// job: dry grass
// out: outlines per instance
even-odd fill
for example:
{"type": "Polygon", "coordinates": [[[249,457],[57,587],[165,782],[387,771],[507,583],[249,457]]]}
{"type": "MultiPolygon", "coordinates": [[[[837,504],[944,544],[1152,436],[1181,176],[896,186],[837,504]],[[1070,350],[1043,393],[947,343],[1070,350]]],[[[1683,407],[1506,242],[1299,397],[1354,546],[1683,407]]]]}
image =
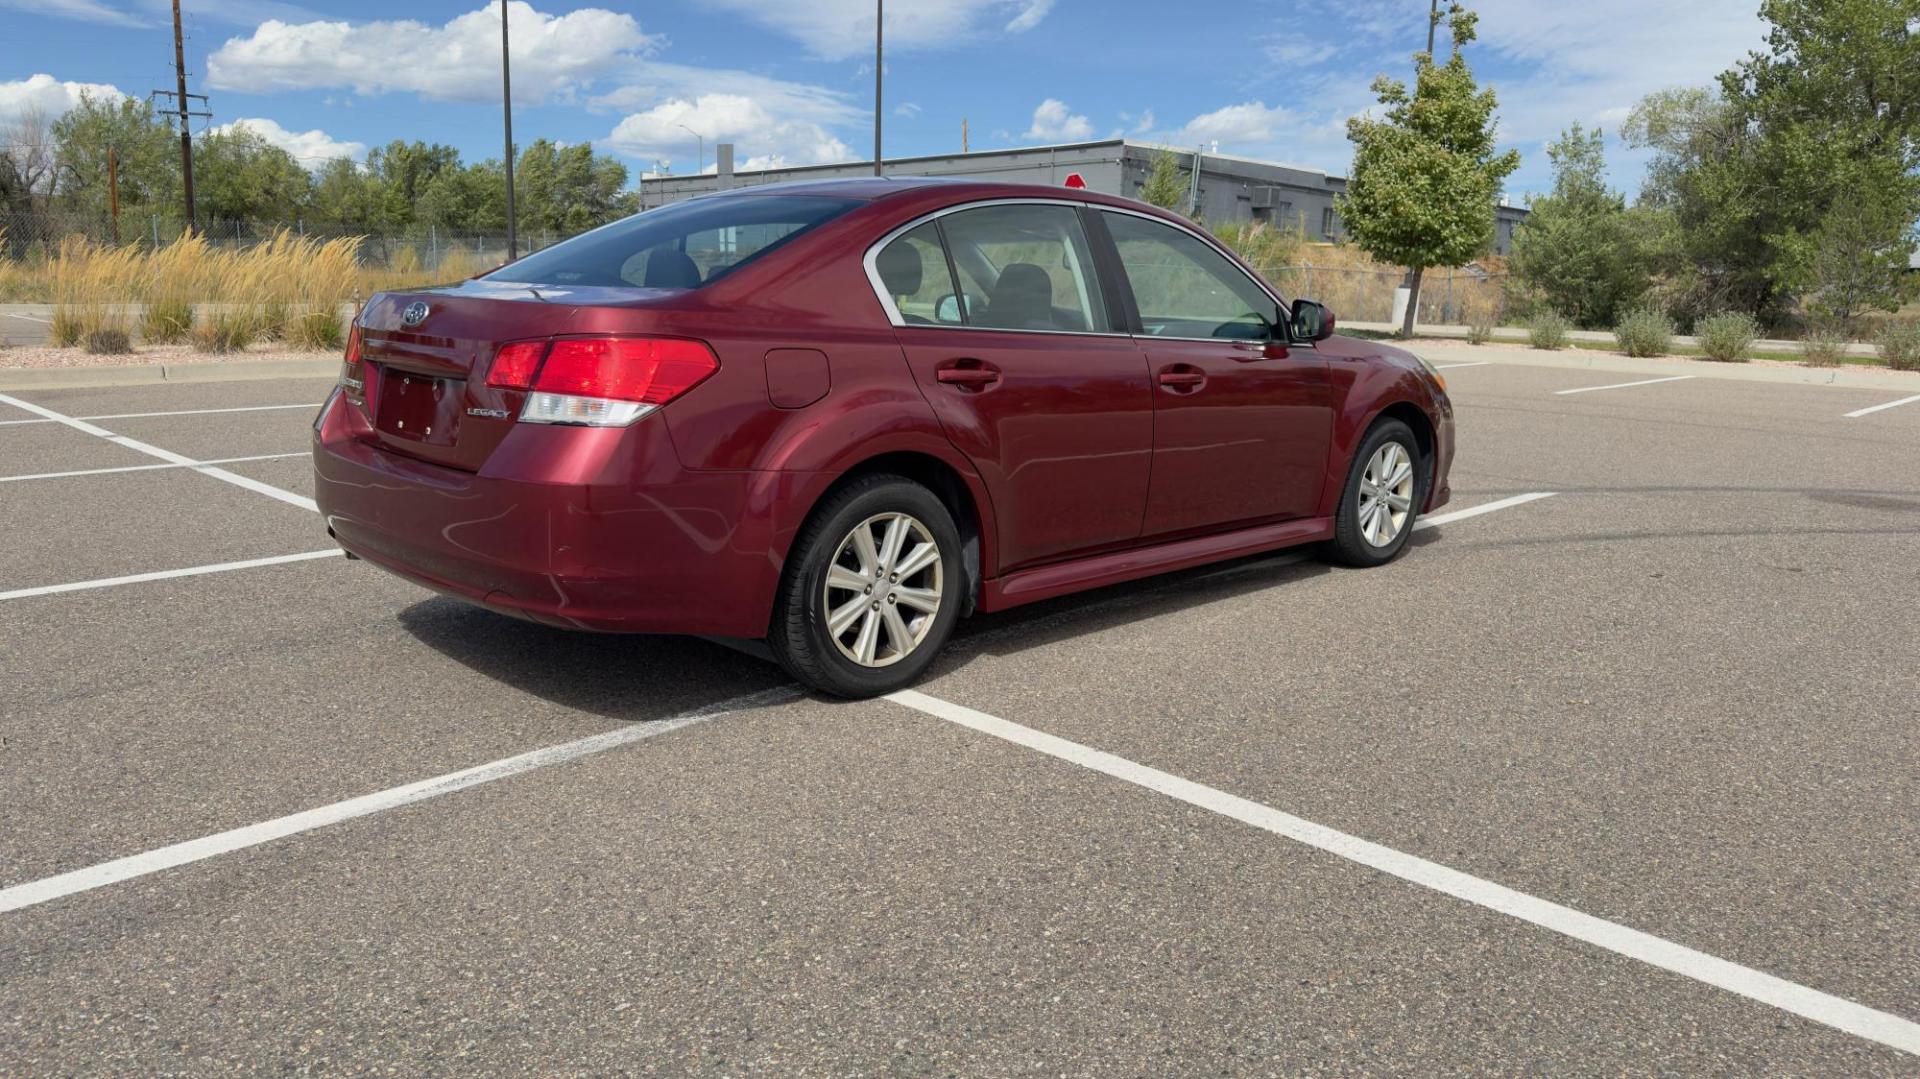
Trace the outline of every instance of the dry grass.
{"type": "Polygon", "coordinates": [[[187,342],[210,351],[235,351],[259,341],[282,341],[299,350],[335,350],[344,343],[341,307],[379,291],[461,281],[490,267],[479,257],[461,248],[448,251],[436,270],[423,269],[417,251],[401,247],[395,266],[362,266],[359,237],[322,241],[284,231],[245,249],[215,247],[201,235],[190,235],[150,252],[139,247],[96,244],[79,237],[68,238],[54,250],[15,260],[0,258],[0,302],[50,302],[54,307],[50,336],[58,347],[78,347],[102,331],[139,332],[149,346],[187,342]]]}

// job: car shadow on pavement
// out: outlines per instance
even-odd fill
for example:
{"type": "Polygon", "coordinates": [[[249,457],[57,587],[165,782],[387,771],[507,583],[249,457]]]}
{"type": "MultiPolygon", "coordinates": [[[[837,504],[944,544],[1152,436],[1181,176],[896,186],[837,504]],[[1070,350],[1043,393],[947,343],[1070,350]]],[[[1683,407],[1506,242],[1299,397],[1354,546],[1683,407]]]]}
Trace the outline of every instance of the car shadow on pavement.
{"type": "Polygon", "coordinates": [[[397,616],[402,627],[423,644],[481,675],[560,706],[624,722],[649,722],[673,717],[747,694],[789,683],[780,668],[712,642],[690,637],[590,633],[553,628],[502,615],[444,597],[434,597],[403,609],[397,616]]]}

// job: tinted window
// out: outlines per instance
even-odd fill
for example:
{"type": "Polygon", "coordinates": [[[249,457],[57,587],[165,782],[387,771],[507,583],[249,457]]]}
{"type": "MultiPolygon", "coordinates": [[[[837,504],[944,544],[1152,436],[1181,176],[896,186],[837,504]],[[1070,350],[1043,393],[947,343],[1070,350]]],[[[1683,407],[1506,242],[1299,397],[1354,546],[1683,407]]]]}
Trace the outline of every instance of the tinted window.
{"type": "Polygon", "coordinates": [[[875,258],[875,271],[907,324],[959,323],[959,305],[950,299],[956,292],[937,226],[930,222],[910,230],[887,245],[875,258]]]}
{"type": "Polygon", "coordinates": [[[563,242],[522,259],[488,275],[489,280],[568,286],[696,288],[858,205],[859,201],[809,196],[749,195],[690,200],[651,210],[563,242]]]}
{"type": "Polygon", "coordinates": [[[988,328],[1070,331],[1106,331],[1108,326],[1087,244],[1074,206],[1002,205],[957,212],[938,219],[960,277],[969,325],[988,328]]]}
{"type": "Polygon", "coordinates": [[[1105,213],[1103,218],[1115,243],[1137,305],[1144,330],[1148,334],[1173,337],[1258,339],[1267,337],[1280,320],[1278,305],[1234,263],[1197,237],[1175,227],[1127,214],[1105,213]]]}

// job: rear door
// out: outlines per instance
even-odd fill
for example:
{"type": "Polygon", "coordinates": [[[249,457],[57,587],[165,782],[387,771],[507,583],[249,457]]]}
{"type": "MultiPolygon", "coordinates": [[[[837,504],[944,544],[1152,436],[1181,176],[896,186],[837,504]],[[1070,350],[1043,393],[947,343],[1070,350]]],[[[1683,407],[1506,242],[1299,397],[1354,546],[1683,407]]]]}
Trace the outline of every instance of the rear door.
{"type": "Polygon", "coordinates": [[[1151,370],[1155,411],[1153,464],[1143,534],[1148,537],[1310,515],[1319,501],[1332,425],[1332,409],[1324,362],[1311,347],[1286,344],[1283,313],[1272,297],[1232,261],[1191,232],[1143,215],[1103,208],[1098,215],[1116,251],[1151,370]]]}
{"type": "Polygon", "coordinates": [[[999,527],[1000,571],[1132,542],[1139,535],[1152,455],[1153,404],[1144,355],[1134,339],[1112,326],[1078,211],[1071,203],[993,203],[949,213],[903,234],[874,256],[875,281],[888,294],[906,359],[950,440],[975,464],[991,494],[999,527]]]}

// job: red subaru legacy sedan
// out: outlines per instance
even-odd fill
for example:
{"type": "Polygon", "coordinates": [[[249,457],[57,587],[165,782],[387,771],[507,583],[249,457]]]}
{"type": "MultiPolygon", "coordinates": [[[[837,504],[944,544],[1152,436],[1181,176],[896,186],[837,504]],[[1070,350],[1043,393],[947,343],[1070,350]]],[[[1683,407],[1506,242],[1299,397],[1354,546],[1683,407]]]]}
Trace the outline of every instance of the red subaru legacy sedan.
{"type": "Polygon", "coordinates": [[[415,582],[501,613],[574,629],[760,638],[799,681],[836,695],[869,696],[907,685],[926,669],[962,617],[1249,553],[1316,541],[1346,565],[1382,564],[1402,552],[1417,515],[1447,501],[1454,421],[1442,378],[1415,356],[1383,344],[1332,335],[1333,316],[1316,302],[1283,299],[1232,253],[1184,220],[1132,201],[1066,188],[878,177],[746,188],[657,208],[567,241],[460,285],[375,296],[352,327],[341,382],[315,423],[316,496],[330,532],[347,552],[415,582]]]}

